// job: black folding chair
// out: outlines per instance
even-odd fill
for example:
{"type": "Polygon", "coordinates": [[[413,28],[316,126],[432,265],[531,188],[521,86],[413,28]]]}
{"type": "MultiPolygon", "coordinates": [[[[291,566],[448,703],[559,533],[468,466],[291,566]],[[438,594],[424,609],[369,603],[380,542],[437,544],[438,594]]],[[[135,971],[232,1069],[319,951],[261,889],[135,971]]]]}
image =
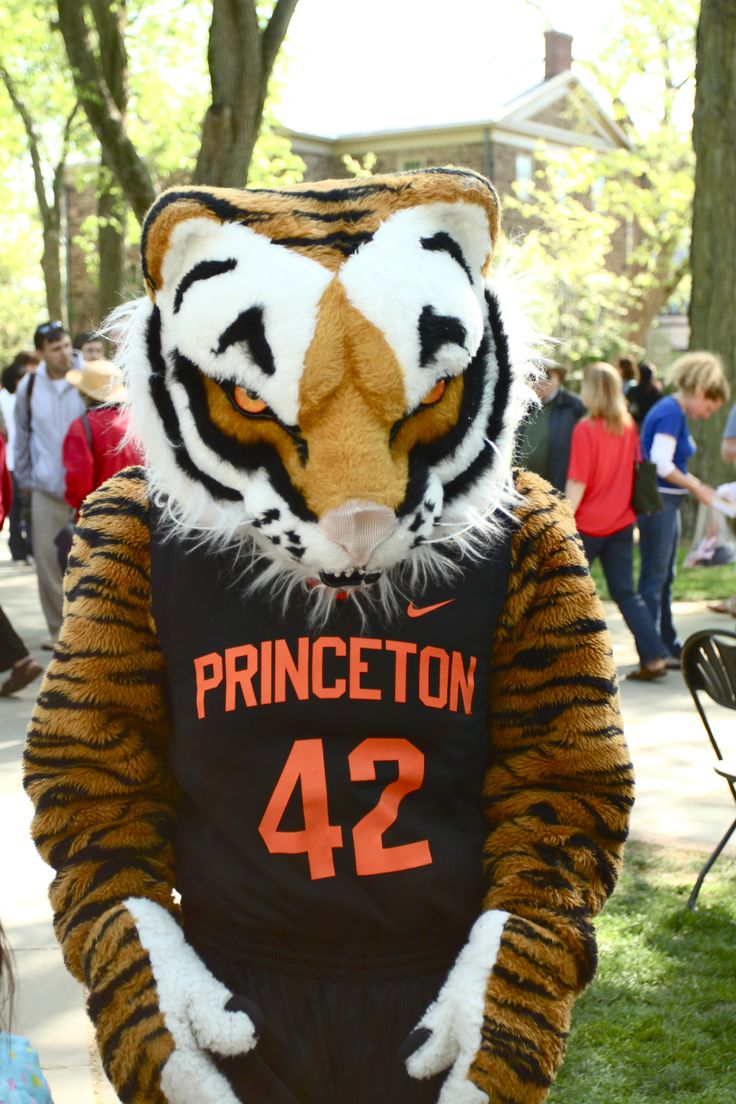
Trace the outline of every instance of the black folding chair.
{"type": "MultiPolygon", "coordinates": [[[[718,761],[713,769],[726,780],[736,803],[736,760],[729,762],[725,761],[703,707],[701,695],[707,695],[721,706],[736,710],[736,632],[715,629],[696,632],[685,641],[682,651],[681,662],[683,677],[690,691],[718,761]]],[[[701,870],[686,906],[694,910],[700,889],[707,874],[736,829],[735,819],[701,870]]]]}

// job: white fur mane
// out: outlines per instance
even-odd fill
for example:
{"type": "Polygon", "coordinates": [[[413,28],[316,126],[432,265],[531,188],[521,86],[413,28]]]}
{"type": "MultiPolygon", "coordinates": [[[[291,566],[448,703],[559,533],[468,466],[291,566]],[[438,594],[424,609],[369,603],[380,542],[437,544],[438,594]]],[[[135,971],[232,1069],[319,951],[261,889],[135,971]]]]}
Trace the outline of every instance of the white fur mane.
{"type": "MultiPolygon", "coordinates": [[[[314,582],[314,568],[280,559],[252,523],[256,518],[245,516],[243,503],[216,502],[203,485],[190,479],[179,467],[154,406],[147,394],[149,383],[145,337],[152,306],[147,297],[121,306],[108,319],[103,332],[118,341],[116,361],[122,367],[128,388],[129,436],[143,446],[150,498],[159,508],[165,537],[182,540],[191,546],[204,546],[227,556],[235,583],[242,578],[249,590],[269,593],[276,604],[286,607],[297,594],[306,599],[310,623],[317,627],[325,622],[334,606],[334,589],[314,582]]],[[[496,442],[485,442],[497,454],[494,461],[462,498],[445,507],[429,538],[367,588],[351,588],[348,595],[365,614],[380,609],[389,618],[413,595],[421,592],[428,582],[449,582],[462,571],[462,560],[477,560],[505,532],[519,502],[511,474],[518,427],[537,400],[531,386],[546,364],[539,351],[543,341],[530,325],[519,296],[521,282],[501,266],[488,284],[498,302],[508,345],[511,379],[508,402],[503,418],[503,428],[496,442]]]]}

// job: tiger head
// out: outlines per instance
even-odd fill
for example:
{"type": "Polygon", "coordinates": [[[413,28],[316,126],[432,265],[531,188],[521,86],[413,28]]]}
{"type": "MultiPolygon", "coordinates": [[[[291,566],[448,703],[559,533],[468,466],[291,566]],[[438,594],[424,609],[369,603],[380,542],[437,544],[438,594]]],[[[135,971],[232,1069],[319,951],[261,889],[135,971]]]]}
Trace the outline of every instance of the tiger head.
{"type": "Polygon", "coordinates": [[[504,309],[488,278],[499,218],[497,195],[485,179],[467,170],[428,171],[298,186],[287,191],[186,188],[164,192],[146,217],[141,244],[148,297],[133,305],[121,356],[126,372],[134,431],[144,445],[151,487],[175,530],[224,546],[256,548],[264,565],[260,577],[287,587],[303,584],[324,601],[337,590],[387,599],[407,569],[414,581],[448,563],[447,548],[473,550],[499,528],[498,517],[514,503],[510,466],[515,429],[528,404],[527,359],[510,341],[504,309]]]}

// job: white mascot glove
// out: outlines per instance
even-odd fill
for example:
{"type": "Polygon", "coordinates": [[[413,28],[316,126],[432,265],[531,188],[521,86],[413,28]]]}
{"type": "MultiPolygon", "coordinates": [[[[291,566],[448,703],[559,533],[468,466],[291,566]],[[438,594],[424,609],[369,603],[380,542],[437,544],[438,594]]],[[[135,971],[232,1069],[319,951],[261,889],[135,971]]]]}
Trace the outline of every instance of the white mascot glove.
{"type": "Polygon", "coordinates": [[[85,979],[89,988],[88,1011],[94,1023],[104,1067],[123,1104],[200,1104],[209,1100],[221,1104],[241,1104],[207,1052],[226,1057],[244,1054],[255,1048],[260,1012],[249,999],[234,995],[214,977],[187,942],[176,920],[164,907],[148,899],[132,897],[111,907],[92,931],[85,958],[85,979]]]}
{"type": "Polygon", "coordinates": [[[450,1070],[440,1092],[437,1104],[487,1104],[488,1096],[468,1079],[468,1073],[480,1049],[487,985],[498,954],[503,929],[509,914],[501,911],[488,911],[478,919],[471,930],[468,941],[461,951],[436,1000],[428,1009],[407,1042],[408,1047],[414,1044],[416,1048],[405,1061],[408,1072],[414,1079],[425,1079],[436,1075],[446,1069],[450,1070]]]}

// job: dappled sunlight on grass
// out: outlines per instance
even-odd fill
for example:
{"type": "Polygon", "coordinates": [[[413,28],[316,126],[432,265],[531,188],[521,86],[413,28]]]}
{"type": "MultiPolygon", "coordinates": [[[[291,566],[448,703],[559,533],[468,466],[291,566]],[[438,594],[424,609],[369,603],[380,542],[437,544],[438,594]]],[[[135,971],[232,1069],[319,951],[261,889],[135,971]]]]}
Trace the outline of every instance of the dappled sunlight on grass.
{"type": "Polygon", "coordinates": [[[732,1104],[736,1096],[733,1077],[736,1017],[736,861],[719,859],[701,889],[698,912],[688,912],[684,906],[706,855],[695,852],[630,843],[621,884],[598,923],[600,958],[598,978],[576,1007],[566,1062],[549,1099],[551,1104],[732,1104]]]}
{"type": "MultiPolygon", "coordinates": [[[[682,563],[689,550],[689,545],[684,544],[679,548],[677,573],[673,587],[673,601],[708,601],[722,599],[736,594],[736,571],[733,564],[714,567],[683,568],[682,563]]],[[[601,600],[609,600],[609,595],[599,560],[596,560],[591,570],[601,600]]],[[[639,568],[639,550],[635,545],[634,552],[634,584],[638,584],[639,568]]],[[[729,620],[724,617],[724,625],[729,620]]]]}

